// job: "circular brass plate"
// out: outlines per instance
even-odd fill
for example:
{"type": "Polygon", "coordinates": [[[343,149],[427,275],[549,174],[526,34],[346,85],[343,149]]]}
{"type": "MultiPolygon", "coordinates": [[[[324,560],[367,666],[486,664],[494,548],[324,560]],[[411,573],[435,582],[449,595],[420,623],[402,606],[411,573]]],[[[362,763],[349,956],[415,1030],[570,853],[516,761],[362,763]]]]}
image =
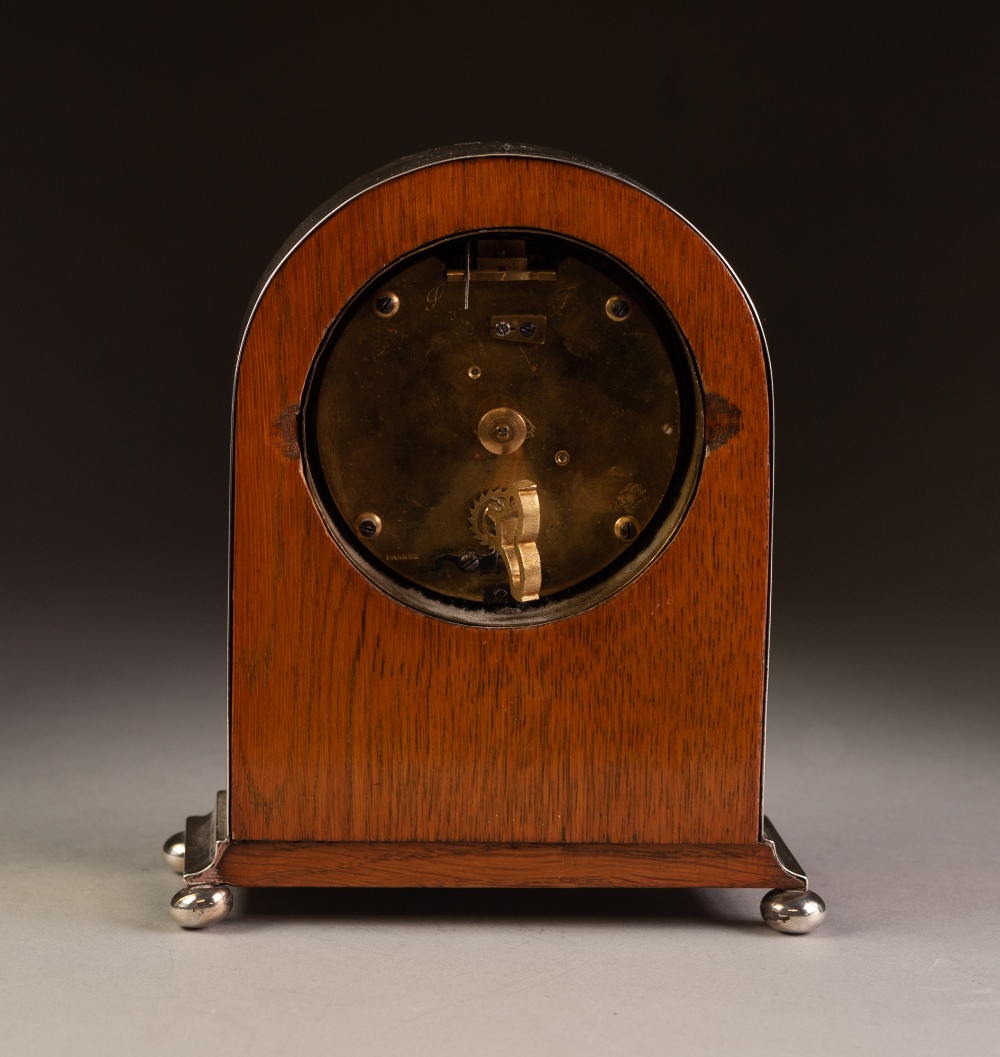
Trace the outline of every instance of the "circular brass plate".
{"type": "Polygon", "coordinates": [[[701,394],[688,346],[662,303],[626,269],[597,250],[548,233],[504,231],[457,237],[416,252],[375,277],[336,321],[317,356],[305,403],[304,429],[307,475],[330,530],[357,567],[396,598],[435,615],[465,623],[521,625],[568,615],[601,601],[640,573],[668,542],[692,499],[703,449],[701,394]],[[539,601],[514,603],[502,547],[492,548],[476,527],[481,503],[525,480],[536,484],[540,517],[536,541],[542,574],[539,601]],[[388,318],[370,310],[371,292],[392,289],[398,308],[388,318]],[[358,529],[362,515],[378,518],[379,532],[364,536],[358,529]],[[618,318],[607,308],[617,300],[628,304],[627,316],[618,318]]]}
{"type": "Polygon", "coordinates": [[[479,422],[477,433],[480,441],[486,450],[497,455],[510,454],[519,448],[527,436],[527,427],[523,416],[509,408],[496,408],[486,413],[479,422]]]}

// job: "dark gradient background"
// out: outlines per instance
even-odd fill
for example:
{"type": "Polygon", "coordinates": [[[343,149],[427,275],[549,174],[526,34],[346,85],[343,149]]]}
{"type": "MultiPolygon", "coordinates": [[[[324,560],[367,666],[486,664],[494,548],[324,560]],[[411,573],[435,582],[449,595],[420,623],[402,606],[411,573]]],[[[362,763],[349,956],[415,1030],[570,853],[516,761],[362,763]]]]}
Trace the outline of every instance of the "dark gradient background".
{"type": "Polygon", "coordinates": [[[280,15],[267,5],[99,15],[67,7],[9,35],[6,48],[3,309],[7,371],[6,493],[17,500],[3,527],[21,597],[59,596],[67,589],[139,601],[162,611],[220,613],[225,591],[229,403],[239,325],[251,291],[273,253],[304,215],[356,176],[404,154],[455,141],[503,139],[557,146],[607,163],[650,187],[708,235],[740,275],[762,315],[773,361],[777,424],[775,616],[823,637],[832,626],[920,621],[926,635],[958,621],[975,626],[997,613],[995,411],[1000,372],[996,335],[997,175],[995,39],[958,5],[932,20],[855,6],[673,4],[619,5],[602,12],[553,3],[491,16],[488,7],[305,8],[280,15]]]}
{"type": "MultiPolygon", "coordinates": [[[[608,164],[651,188],[703,231],[735,267],[762,316],[773,363],[777,433],[769,806],[807,867],[818,861],[841,901],[841,927],[851,934],[845,906],[884,906],[870,889],[912,878],[910,920],[955,925],[930,904],[951,883],[996,886],[998,546],[997,43],[994,7],[777,3],[466,4],[22,6],[4,16],[2,90],[4,452],[4,710],[8,843],[18,879],[46,876],[53,903],[81,885],[93,894],[66,914],[54,951],[81,921],[113,921],[95,887],[118,856],[138,878],[123,949],[152,929],[158,944],[188,942],[164,922],[170,879],[146,873],[148,852],[190,811],[205,811],[224,772],[228,460],[232,377],[241,319],[257,278],[287,234],[316,206],[358,175],[408,153],[464,140],[509,140],[558,147],[608,164]],[[80,846],[70,873],[53,870],[39,833],[80,846]],[[852,859],[853,836],[870,826],[880,835],[852,859]],[[932,831],[958,842],[946,863],[932,831]],[[915,881],[930,856],[937,872],[915,881]],[[84,822],[106,837],[83,840],[84,822]]],[[[966,1031],[964,1053],[988,1052],[1000,980],[974,928],[962,942],[978,968],[953,989],[955,1023],[938,1040],[933,1002],[926,1031],[914,1031],[906,1052],[930,1052],[966,1031]]],[[[31,988],[50,971],[27,933],[8,953],[31,988]]],[[[869,1052],[866,1034],[838,1036],[834,1019],[829,1052],[869,1052]]],[[[25,1052],[61,1052],[55,1027],[47,1049],[24,1023],[25,1052]]],[[[808,1051],[808,1020],[799,1039],[779,1039],[771,1052],[808,1051]]],[[[393,1052],[392,1038],[352,1052],[393,1052]]],[[[127,1050],[134,1032],[104,1042],[127,1050]]]]}

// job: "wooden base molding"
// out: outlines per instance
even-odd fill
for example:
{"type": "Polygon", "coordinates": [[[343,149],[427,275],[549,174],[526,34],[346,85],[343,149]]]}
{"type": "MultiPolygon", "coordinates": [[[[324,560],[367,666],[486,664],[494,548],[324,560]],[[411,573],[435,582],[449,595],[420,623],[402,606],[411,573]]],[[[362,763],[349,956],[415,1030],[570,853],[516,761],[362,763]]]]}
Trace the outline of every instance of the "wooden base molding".
{"type": "Polygon", "coordinates": [[[236,841],[230,844],[217,867],[219,882],[239,886],[360,887],[794,887],[799,879],[782,868],[769,843],[741,845],[649,845],[547,844],[304,842],[236,841]]]}

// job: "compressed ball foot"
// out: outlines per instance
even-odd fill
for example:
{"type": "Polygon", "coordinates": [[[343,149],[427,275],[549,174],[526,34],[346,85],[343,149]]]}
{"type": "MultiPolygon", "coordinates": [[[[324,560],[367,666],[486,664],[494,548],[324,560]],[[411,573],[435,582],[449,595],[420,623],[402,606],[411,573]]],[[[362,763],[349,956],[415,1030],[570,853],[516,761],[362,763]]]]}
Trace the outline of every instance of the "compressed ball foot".
{"type": "Polygon", "coordinates": [[[178,924],[187,929],[198,929],[205,928],[224,919],[232,909],[233,901],[231,890],[224,886],[189,889],[183,889],[171,899],[170,914],[178,924]]]}
{"type": "Polygon", "coordinates": [[[185,832],[178,832],[171,836],[163,845],[162,852],[166,864],[178,874],[182,874],[184,870],[185,840],[185,832]]]}
{"type": "Polygon", "coordinates": [[[813,931],[823,922],[826,914],[825,904],[821,897],[809,890],[784,890],[776,889],[768,892],[762,899],[760,908],[762,917],[766,924],[780,932],[790,934],[803,934],[813,931]]]}

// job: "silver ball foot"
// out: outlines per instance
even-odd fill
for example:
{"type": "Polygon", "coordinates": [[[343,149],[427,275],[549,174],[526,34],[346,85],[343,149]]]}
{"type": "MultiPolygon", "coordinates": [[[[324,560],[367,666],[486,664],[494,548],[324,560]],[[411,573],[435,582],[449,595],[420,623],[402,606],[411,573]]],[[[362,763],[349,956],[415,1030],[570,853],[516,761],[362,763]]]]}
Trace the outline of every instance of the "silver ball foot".
{"type": "Polygon", "coordinates": [[[768,892],[761,901],[760,910],[764,922],[777,931],[789,934],[803,934],[811,932],[822,923],[826,915],[826,906],[821,897],[809,890],[787,890],[775,889],[768,892]]]}
{"type": "Polygon", "coordinates": [[[222,920],[229,914],[233,906],[233,898],[231,890],[227,886],[181,889],[171,900],[170,913],[173,919],[185,929],[198,929],[205,928],[222,920]]]}
{"type": "Polygon", "coordinates": [[[162,852],[166,864],[178,874],[182,874],[184,870],[185,842],[185,832],[178,832],[171,836],[163,845],[162,852]]]}

